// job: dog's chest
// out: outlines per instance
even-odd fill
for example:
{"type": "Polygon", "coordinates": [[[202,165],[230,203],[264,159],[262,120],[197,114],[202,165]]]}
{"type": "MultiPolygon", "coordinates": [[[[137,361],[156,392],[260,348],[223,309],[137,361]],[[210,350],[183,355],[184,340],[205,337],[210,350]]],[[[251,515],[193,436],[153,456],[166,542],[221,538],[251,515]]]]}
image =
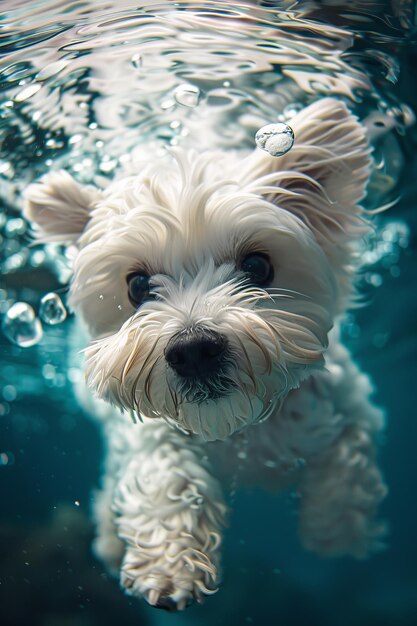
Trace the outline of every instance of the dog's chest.
{"type": "Polygon", "coordinates": [[[340,367],[332,363],[329,369],[318,373],[303,382],[299,388],[290,392],[279,410],[264,422],[252,426],[242,433],[238,433],[225,441],[207,444],[210,460],[227,476],[232,477],[238,474],[242,483],[266,485],[270,482],[277,486],[277,480],[284,487],[296,480],[300,468],[307,462],[331,443],[341,432],[345,424],[344,415],[338,411],[338,379],[340,375],[340,367]]]}

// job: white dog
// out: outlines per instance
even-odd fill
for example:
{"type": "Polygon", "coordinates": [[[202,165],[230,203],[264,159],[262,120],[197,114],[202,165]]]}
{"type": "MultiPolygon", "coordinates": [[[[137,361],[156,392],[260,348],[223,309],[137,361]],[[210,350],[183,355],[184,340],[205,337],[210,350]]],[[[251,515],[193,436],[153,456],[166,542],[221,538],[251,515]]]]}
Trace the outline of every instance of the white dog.
{"type": "Polygon", "coordinates": [[[300,496],[300,535],[305,547],[321,554],[363,557],[379,547],[386,527],[374,520],[375,508],[387,492],[376,463],[376,440],[383,425],[383,415],[370,402],[371,387],[367,377],[359,372],[332,327],[354,298],[354,273],[358,263],[354,242],[369,229],[360,206],[370,171],[370,152],[363,127],[342,102],[329,97],[306,108],[291,121],[296,140],[291,152],[277,159],[257,149],[251,154],[232,152],[198,154],[177,149],[131,177],[115,181],[104,191],[79,185],[65,171],[52,172],[26,192],[26,216],[34,224],[40,241],[74,242],[78,248],[70,294],[70,306],[85,323],[93,340],[86,349],[87,381],[98,397],[123,411],[112,409],[104,423],[108,447],[107,471],[94,509],[98,528],[96,550],[112,570],[121,568],[121,584],[132,594],[144,596],[152,605],[177,611],[215,591],[218,586],[221,537],[228,513],[222,488],[235,479],[239,467],[239,481],[261,482],[275,489],[294,484],[300,496]]]}

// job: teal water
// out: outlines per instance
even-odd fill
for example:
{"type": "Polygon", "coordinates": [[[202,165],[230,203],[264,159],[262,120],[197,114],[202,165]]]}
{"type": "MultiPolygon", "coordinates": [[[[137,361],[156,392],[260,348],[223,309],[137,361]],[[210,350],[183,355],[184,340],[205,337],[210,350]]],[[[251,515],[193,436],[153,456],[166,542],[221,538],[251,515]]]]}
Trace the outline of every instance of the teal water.
{"type": "Polygon", "coordinates": [[[89,518],[91,495],[99,480],[103,450],[100,434],[76,402],[73,387],[82,374],[73,354],[76,350],[72,316],[52,326],[43,316],[24,348],[21,337],[13,342],[7,329],[0,335],[2,360],[0,374],[0,617],[2,625],[39,625],[174,624],[318,626],[389,625],[411,626],[417,622],[417,507],[415,496],[417,425],[415,405],[417,336],[416,256],[417,136],[412,114],[416,107],[415,66],[417,61],[415,7],[413,2],[164,2],[37,0],[5,0],[0,6],[0,262],[1,266],[0,311],[6,321],[15,302],[27,303],[38,317],[41,297],[58,292],[64,305],[73,251],[54,246],[31,247],[27,226],[20,217],[21,195],[27,184],[49,170],[64,167],[81,181],[104,185],[121,171],[131,171],[149,149],[157,159],[170,145],[229,148],[254,145],[254,133],[266,121],[286,121],[295,110],[329,93],[342,98],[369,127],[376,163],[366,203],[370,209],[396,201],[391,208],[375,217],[375,232],[364,245],[361,291],[367,306],[349,313],[342,327],[347,345],[376,384],[375,400],[386,409],[388,424],[380,460],[391,493],[381,509],[391,528],[388,549],[366,561],[320,559],[304,551],[298,542],[294,520],[297,502],[290,492],[275,496],[258,491],[238,491],[224,547],[224,580],[219,593],[181,615],[164,614],[124,595],[91,554],[92,527],[89,518]]]}

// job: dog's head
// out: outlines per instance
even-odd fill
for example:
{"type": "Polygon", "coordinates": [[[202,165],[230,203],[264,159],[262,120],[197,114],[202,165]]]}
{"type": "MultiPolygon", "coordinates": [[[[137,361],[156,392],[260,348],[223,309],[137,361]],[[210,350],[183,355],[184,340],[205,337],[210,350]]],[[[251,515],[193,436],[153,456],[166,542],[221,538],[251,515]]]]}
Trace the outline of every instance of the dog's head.
{"type": "Polygon", "coordinates": [[[201,435],[208,440],[221,439],[268,416],[289,390],[323,363],[323,354],[335,314],[341,311],[352,293],[353,241],[367,229],[359,208],[369,173],[369,152],[362,127],[341,102],[326,98],[305,109],[291,122],[296,138],[292,151],[278,160],[258,150],[249,155],[187,152],[179,150],[145,168],[139,175],[116,181],[104,192],[81,186],[64,172],[52,173],[26,191],[26,215],[34,224],[41,240],[75,242],[78,247],[69,304],[84,319],[93,338],[87,350],[87,380],[99,396],[119,406],[152,417],[163,417],[186,431],[201,435]]]}

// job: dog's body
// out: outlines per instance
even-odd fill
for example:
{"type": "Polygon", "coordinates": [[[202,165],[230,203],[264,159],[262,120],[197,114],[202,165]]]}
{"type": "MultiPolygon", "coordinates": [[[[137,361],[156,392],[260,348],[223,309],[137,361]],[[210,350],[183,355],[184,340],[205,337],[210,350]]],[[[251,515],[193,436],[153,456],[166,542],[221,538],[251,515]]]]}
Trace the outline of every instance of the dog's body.
{"type": "Polygon", "coordinates": [[[256,481],[275,489],[294,484],[300,496],[300,533],[306,547],[326,555],[351,554],[360,558],[378,547],[385,528],[372,518],[386,491],[375,460],[375,441],[383,425],[382,414],[370,403],[370,381],[355,367],[332,326],[353,298],[356,261],[354,241],[368,229],[359,204],[364,195],[370,167],[369,151],[363,128],[340,101],[323,98],[292,119],[296,140],[292,151],[278,160],[257,150],[253,154],[176,152],[170,163],[155,163],[136,175],[115,182],[104,192],[80,186],[63,172],[54,173],[28,190],[26,214],[37,226],[41,239],[75,242],[78,247],[69,304],[85,322],[93,340],[87,350],[87,381],[99,396],[124,411],[111,410],[103,421],[109,451],[103,490],[96,499],[95,514],[98,524],[97,553],[115,570],[122,567],[122,583],[130,592],[145,596],[152,605],[179,609],[215,590],[219,581],[219,548],[227,510],[222,487],[239,476],[239,484],[256,481]]]}

